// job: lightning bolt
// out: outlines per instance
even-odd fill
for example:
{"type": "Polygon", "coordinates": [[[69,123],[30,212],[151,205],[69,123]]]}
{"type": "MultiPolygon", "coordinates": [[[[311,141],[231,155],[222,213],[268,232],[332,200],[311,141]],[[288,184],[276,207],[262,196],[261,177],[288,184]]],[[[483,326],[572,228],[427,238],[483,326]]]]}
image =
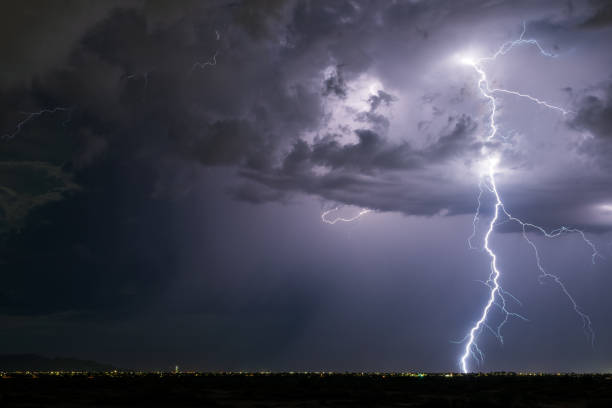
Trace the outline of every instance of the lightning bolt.
{"type": "Polygon", "coordinates": [[[219,52],[215,52],[209,60],[202,62],[198,62],[194,63],[192,67],[192,71],[196,69],[197,68],[203,69],[207,66],[214,66],[218,63],[217,62],[216,58],[219,52]]]}
{"type": "Polygon", "coordinates": [[[328,219],[328,215],[339,210],[339,206],[334,208],[326,211],[321,214],[321,218],[324,223],[331,224],[335,224],[338,222],[350,222],[354,221],[358,219],[364,215],[373,211],[369,209],[361,209],[355,216],[347,218],[343,217],[339,217],[328,219]]]}
{"type": "MultiPolygon", "coordinates": [[[[9,140],[15,138],[30,121],[45,114],[51,114],[59,112],[72,112],[73,108],[61,107],[57,107],[49,109],[42,109],[38,111],[34,112],[21,112],[26,115],[27,115],[24,119],[17,123],[15,130],[11,133],[7,133],[0,137],[4,140],[9,140]]],[[[65,120],[64,125],[68,122],[65,120]]]]}
{"type": "MultiPolygon", "coordinates": [[[[477,340],[483,329],[487,329],[503,343],[501,330],[510,317],[517,317],[526,321],[521,315],[508,311],[506,297],[511,298],[520,304],[516,298],[502,288],[500,283],[501,273],[497,264],[497,256],[490,244],[490,239],[500,218],[505,217],[507,221],[518,223],[522,229],[522,236],[533,249],[541,283],[548,280],[557,284],[570,302],[574,310],[581,320],[586,335],[593,345],[595,336],[589,316],[583,312],[559,277],[546,271],[542,263],[537,246],[528,236],[528,230],[541,233],[545,238],[555,238],[567,233],[575,233],[580,235],[582,239],[592,250],[592,263],[599,254],[595,246],[585,235],[583,231],[573,228],[561,227],[549,232],[537,225],[525,222],[515,217],[507,210],[497,187],[495,176],[499,160],[497,156],[484,147],[483,152],[487,158],[486,171],[480,174],[478,204],[473,221],[473,233],[468,239],[468,245],[472,248],[472,240],[475,236],[477,225],[480,220],[481,200],[485,190],[492,194],[495,199],[494,211],[485,235],[483,248],[490,257],[490,273],[487,281],[483,282],[489,289],[489,296],[479,318],[462,341],[465,345],[460,361],[461,370],[465,373],[469,371],[468,360],[471,356],[479,364],[484,358],[484,354],[477,344],[477,340]],[[499,308],[504,317],[495,329],[487,323],[490,311],[495,307],[499,308]]],[[[523,22],[523,29],[519,39],[504,43],[492,56],[478,59],[461,58],[461,62],[472,67],[478,75],[478,88],[482,96],[488,100],[490,106],[489,119],[489,131],[486,141],[492,141],[498,133],[496,120],[497,106],[494,94],[507,94],[528,100],[539,105],[559,112],[564,116],[573,112],[530,95],[512,90],[497,88],[491,88],[483,64],[493,61],[518,46],[525,45],[535,46],[542,56],[553,58],[558,56],[548,52],[534,39],[525,39],[526,26],[523,22]]]]}
{"type": "MultiPolygon", "coordinates": [[[[218,63],[217,62],[216,58],[218,54],[218,49],[212,56],[209,60],[202,62],[198,62],[194,63],[192,67],[192,71],[196,69],[197,68],[203,69],[208,66],[214,66],[218,63]]],[[[214,29],[216,41],[220,40],[221,36],[218,30],[214,29]]]]}

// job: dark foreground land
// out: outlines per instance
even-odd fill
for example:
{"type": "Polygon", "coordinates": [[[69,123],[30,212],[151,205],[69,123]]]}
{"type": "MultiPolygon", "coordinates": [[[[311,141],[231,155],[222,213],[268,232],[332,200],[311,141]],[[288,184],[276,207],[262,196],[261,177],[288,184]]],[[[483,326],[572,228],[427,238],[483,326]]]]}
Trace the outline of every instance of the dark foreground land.
{"type": "Polygon", "coordinates": [[[0,407],[277,407],[503,407],[612,407],[612,375],[518,375],[512,374],[476,375],[368,374],[322,374],[318,373],[292,374],[243,373],[237,374],[214,374],[114,373],[101,374],[73,373],[5,373],[0,380],[0,407]]]}

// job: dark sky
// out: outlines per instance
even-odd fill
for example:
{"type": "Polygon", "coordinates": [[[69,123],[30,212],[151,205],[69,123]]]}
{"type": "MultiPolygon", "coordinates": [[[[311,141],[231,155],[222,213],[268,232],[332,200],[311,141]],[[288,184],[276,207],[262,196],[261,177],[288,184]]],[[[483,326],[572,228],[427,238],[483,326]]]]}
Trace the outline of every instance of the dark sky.
{"type": "MultiPolygon", "coordinates": [[[[102,360],[119,366],[145,369],[260,370],[457,371],[462,339],[478,317],[489,293],[481,282],[490,274],[487,253],[468,249],[484,147],[499,152],[498,188],[509,211],[527,221],[550,229],[563,225],[582,229],[601,254],[592,265],[590,248],[574,233],[550,241],[531,233],[547,270],[558,274],[592,323],[597,337],[592,348],[570,303],[556,285],[540,281],[532,249],[512,223],[499,224],[490,241],[498,255],[502,286],[523,302],[511,306],[529,321],[513,319],[504,327],[504,344],[484,330],[478,339],[485,356],[481,370],[612,371],[612,97],[612,4],[608,1],[181,1],[63,1],[4,1],[0,7],[0,181],[0,352],[30,352],[102,360]],[[490,56],[504,42],[518,38],[525,22],[527,35],[557,56],[547,59],[533,46],[520,46],[486,66],[491,85],[531,94],[572,112],[567,115],[510,95],[498,96],[499,137],[487,143],[489,105],[479,92],[475,70],[458,62],[460,56],[490,56]],[[340,216],[353,217],[362,207],[372,211],[353,222],[323,223],[321,212],[338,207],[340,216]]],[[[491,215],[491,200],[483,200],[482,219],[491,215]]]]}

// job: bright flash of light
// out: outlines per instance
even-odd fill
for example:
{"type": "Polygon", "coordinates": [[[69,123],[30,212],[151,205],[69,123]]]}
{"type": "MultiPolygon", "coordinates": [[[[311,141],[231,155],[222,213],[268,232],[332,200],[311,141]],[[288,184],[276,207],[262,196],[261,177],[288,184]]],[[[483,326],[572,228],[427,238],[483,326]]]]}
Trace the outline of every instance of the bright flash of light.
{"type": "MultiPolygon", "coordinates": [[[[486,157],[480,176],[478,204],[473,221],[473,233],[468,239],[468,245],[472,248],[472,240],[475,236],[477,225],[480,221],[481,201],[483,194],[489,192],[495,199],[494,211],[485,234],[483,247],[490,259],[490,275],[484,283],[489,289],[488,299],[483,308],[479,318],[462,341],[465,341],[464,351],[460,359],[461,370],[465,373],[469,372],[468,361],[471,356],[478,364],[483,360],[484,354],[477,344],[478,337],[485,328],[503,343],[501,330],[510,317],[516,317],[525,320],[524,316],[508,311],[506,297],[519,301],[503,289],[500,283],[501,272],[497,264],[497,256],[490,244],[490,239],[496,225],[502,217],[507,221],[518,223],[522,229],[522,236],[533,249],[541,283],[547,280],[557,284],[570,302],[582,322],[585,333],[590,341],[594,343],[594,334],[589,316],[583,312],[558,276],[548,273],[543,266],[537,247],[527,234],[529,230],[540,233],[547,238],[555,238],[567,233],[575,233],[580,235],[582,239],[592,250],[592,262],[599,255],[595,246],[585,235],[583,231],[574,228],[562,227],[549,232],[537,225],[525,222],[513,216],[506,208],[497,187],[495,177],[498,173],[499,156],[484,150],[486,157]],[[490,311],[494,308],[498,308],[504,317],[496,327],[491,326],[487,321],[490,311]]],[[[527,94],[500,88],[491,89],[484,67],[484,63],[496,60],[498,56],[504,55],[517,46],[524,45],[536,46],[542,56],[554,58],[556,55],[546,52],[536,39],[524,39],[527,25],[523,24],[523,31],[517,40],[506,42],[491,56],[483,58],[475,58],[466,55],[458,58],[459,63],[473,67],[478,76],[478,88],[483,98],[487,99],[490,107],[489,116],[489,129],[486,140],[491,141],[496,137],[498,129],[496,121],[497,106],[494,94],[499,93],[511,94],[538,104],[566,115],[572,112],[527,94]]]]}
{"type": "Polygon", "coordinates": [[[340,207],[336,207],[326,211],[321,214],[321,218],[324,223],[331,224],[335,224],[338,222],[351,222],[356,220],[360,218],[366,214],[371,212],[373,210],[367,209],[361,209],[355,216],[351,217],[327,217],[331,214],[338,211],[340,207]]]}
{"type": "Polygon", "coordinates": [[[601,205],[600,206],[601,210],[603,210],[605,212],[612,212],[612,204],[603,204],[601,205]]]}
{"type": "Polygon", "coordinates": [[[382,85],[381,83],[377,81],[372,81],[374,82],[371,82],[368,88],[370,95],[377,95],[379,91],[383,89],[382,85]]]}
{"type": "Polygon", "coordinates": [[[477,64],[477,59],[474,58],[470,56],[459,56],[458,61],[461,64],[466,65],[473,66],[477,64]]]}

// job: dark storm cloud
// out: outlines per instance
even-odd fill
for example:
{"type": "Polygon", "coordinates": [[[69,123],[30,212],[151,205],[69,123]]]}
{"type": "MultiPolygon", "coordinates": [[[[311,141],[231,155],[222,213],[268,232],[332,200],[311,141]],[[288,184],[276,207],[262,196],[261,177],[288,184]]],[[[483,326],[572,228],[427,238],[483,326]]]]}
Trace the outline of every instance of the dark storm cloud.
{"type": "MultiPolygon", "coordinates": [[[[346,2],[315,8],[302,2],[222,3],[208,7],[190,4],[174,12],[162,7],[170,17],[159,19],[159,2],[103,10],[105,18],[92,19],[71,51],[40,74],[45,79],[36,84],[38,104],[69,104],[78,110],[72,123],[73,136],[81,146],[75,161],[79,167],[94,160],[93,153],[120,147],[124,158],[134,154],[156,160],[160,157],[180,157],[210,166],[228,165],[260,172],[258,179],[281,175],[310,174],[305,186],[299,179],[292,185],[286,181],[277,188],[318,194],[329,199],[328,189],[318,192],[312,185],[328,185],[325,179],[347,178],[358,179],[359,175],[346,172],[379,173],[386,170],[422,169],[476,149],[472,136],[477,125],[470,118],[458,116],[435,136],[428,146],[417,148],[411,142],[417,135],[407,130],[400,141],[393,141],[386,133],[390,123],[388,116],[380,111],[398,98],[382,90],[368,97],[369,109],[354,113],[354,119],[371,127],[352,129],[359,142],[345,145],[332,136],[324,136],[308,147],[300,138],[304,131],[317,132],[324,116],[324,99],[333,96],[346,100],[349,80],[355,79],[372,64],[372,37],[380,28],[380,19],[387,19],[388,30],[402,29],[405,20],[398,17],[406,13],[406,19],[426,18],[433,10],[420,3],[379,6],[346,2]],[[326,166],[343,174],[318,176],[311,172],[313,166],[326,166]],[[194,62],[206,61],[216,54],[217,64],[193,68],[194,62]],[[326,80],[320,77],[322,71],[331,65],[335,69],[326,80]],[[349,47],[358,38],[365,39],[358,47],[349,47]]],[[[453,206],[453,202],[433,204],[428,213],[453,206]]],[[[35,48],[29,57],[37,58],[35,48]]],[[[397,209],[405,210],[399,200],[397,209]]]]}
{"type": "Polygon", "coordinates": [[[388,106],[397,99],[392,95],[386,92],[380,90],[375,94],[370,96],[368,100],[370,104],[370,111],[372,112],[377,110],[380,105],[388,106]]]}
{"type": "Polygon", "coordinates": [[[582,27],[589,28],[599,28],[607,26],[612,25],[612,4],[607,0],[592,0],[591,3],[596,8],[594,13],[587,18],[581,25],[582,27]]]}
{"type": "Polygon", "coordinates": [[[612,140],[612,81],[602,87],[601,90],[603,95],[599,96],[595,95],[588,95],[584,97],[579,101],[577,114],[570,122],[571,126],[579,130],[585,130],[589,132],[598,139],[605,140],[612,140]]]}
{"type": "MultiPolygon", "coordinates": [[[[2,145],[3,188],[2,203],[4,221],[14,226],[13,232],[2,240],[2,262],[15,266],[2,294],[2,309],[11,313],[43,314],[69,310],[93,310],[100,313],[137,309],[175,275],[174,255],[180,242],[166,242],[174,229],[173,204],[167,199],[177,191],[169,172],[183,173],[177,167],[160,165],[169,160],[200,163],[207,166],[240,166],[252,169],[266,169],[279,148],[296,140],[299,129],[315,128],[320,111],[321,88],[307,89],[297,81],[288,82],[278,64],[278,47],[268,47],[270,25],[278,21],[282,2],[261,7],[226,3],[193,3],[170,9],[159,1],[106,7],[69,27],[70,41],[61,32],[71,19],[78,19],[80,6],[45,16],[60,27],[57,42],[47,41],[47,48],[32,46],[31,35],[42,41],[42,35],[28,28],[36,19],[13,26],[11,49],[25,48],[27,58],[4,60],[19,77],[6,77],[3,118],[8,132],[22,117],[19,111],[36,111],[42,107],[73,106],[72,116],[49,114],[25,126],[15,139],[2,145]],[[224,54],[225,69],[194,68],[194,62],[209,60],[217,51],[224,54]],[[27,288],[31,271],[45,271],[35,289],[27,288]]],[[[2,15],[8,19],[10,12],[43,11],[41,3],[33,2],[23,9],[15,6],[2,15]]],[[[277,201],[280,192],[272,191],[268,197],[277,201]]]]}
{"type": "MultiPolygon", "coordinates": [[[[454,188],[440,194],[430,192],[428,185],[441,183],[439,176],[425,175],[429,167],[441,164],[478,150],[483,144],[474,140],[475,123],[468,117],[448,118],[448,131],[426,149],[414,149],[408,142],[394,143],[369,129],[358,129],[354,132],[358,139],[357,143],[341,145],[338,141],[338,136],[328,135],[310,145],[303,141],[298,141],[284,159],[281,166],[265,172],[243,172],[246,177],[259,182],[272,189],[296,192],[303,191],[331,200],[387,210],[399,210],[409,214],[430,215],[438,213],[443,209],[452,213],[463,213],[473,202],[454,188]],[[401,182],[392,172],[406,172],[414,172],[416,182],[401,182]],[[322,174],[317,173],[317,165],[329,169],[322,174]],[[407,199],[406,194],[419,197],[407,199]]],[[[247,184],[235,194],[236,198],[252,202],[266,201],[253,185],[247,184]]],[[[269,193],[263,196],[270,197],[269,193]]]]}
{"type": "MultiPolygon", "coordinates": [[[[585,132],[588,136],[578,144],[578,150],[582,156],[593,160],[598,168],[609,170],[612,166],[612,82],[610,82],[597,89],[598,95],[589,94],[583,97],[578,101],[577,106],[578,110],[575,116],[570,122],[570,126],[579,131],[585,132]]],[[[604,188],[604,191],[609,191],[609,178],[598,182],[600,189],[604,188]]]]}
{"type": "Polygon", "coordinates": [[[3,2],[0,15],[0,47],[3,56],[0,65],[0,85],[4,90],[19,84],[27,86],[35,78],[45,75],[50,70],[63,66],[68,57],[78,45],[83,35],[97,23],[108,17],[112,10],[120,5],[131,6],[134,2],[100,1],[87,3],[69,0],[63,2],[61,6],[44,1],[3,2]]]}
{"type": "Polygon", "coordinates": [[[341,67],[337,67],[336,71],[329,76],[324,82],[324,86],[323,95],[328,96],[331,94],[333,94],[341,98],[345,98],[347,94],[347,86],[342,75],[341,67]]]}
{"type": "MultiPolygon", "coordinates": [[[[455,369],[455,350],[447,341],[464,336],[466,320],[476,315],[482,291],[472,281],[486,276],[488,260],[476,251],[466,255],[465,239],[471,230],[471,217],[442,217],[474,212],[483,149],[501,154],[500,191],[513,214],[546,226],[585,225],[592,231],[604,231],[612,226],[610,169],[610,113],[609,8],[607,2],[509,1],[181,1],[72,1],[4,1],[0,7],[0,134],[12,133],[25,113],[58,106],[69,110],[43,115],[28,123],[14,139],[0,142],[1,267],[0,304],[4,350],[104,354],[123,366],[167,369],[172,364],[209,369],[455,369]],[[577,112],[566,117],[503,95],[499,97],[499,139],[485,144],[489,107],[478,91],[474,71],[456,62],[458,53],[485,54],[520,34],[524,20],[529,33],[560,54],[553,62],[537,56],[532,47],[518,49],[489,71],[495,86],[514,86],[577,112]],[[357,224],[331,226],[319,222],[320,209],[343,204],[375,210],[357,224]]],[[[569,320],[559,308],[537,320],[543,301],[518,293],[534,322],[557,325],[558,338],[540,333],[541,347],[527,356],[550,370],[559,366],[569,320]]],[[[531,256],[518,256],[511,245],[514,234],[495,235],[506,283],[525,293],[524,278],[536,268],[531,256]]],[[[599,311],[596,294],[584,301],[582,263],[554,268],[572,278],[568,284],[587,311],[599,311]]],[[[580,253],[569,247],[543,246],[544,263],[564,262],[559,252],[580,253]]],[[[492,205],[485,190],[482,212],[484,219],[492,205]]],[[[605,327],[605,309],[592,320],[605,327]]],[[[495,231],[518,231],[508,223],[495,231]]],[[[612,344],[603,327],[602,344],[612,344]]]]}
{"type": "MultiPolygon", "coordinates": [[[[366,129],[358,129],[354,131],[358,139],[358,143],[342,145],[332,136],[328,136],[313,144],[310,160],[315,164],[327,166],[333,169],[354,169],[360,172],[369,173],[387,169],[400,170],[406,170],[424,167],[441,162],[454,156],[459,156],[467,151],[477,149],[481,144],[472,140],[476,127],[473,121],[468,117],[463,116],[459,118],[449,118],[450,129],[448,133],[441,136],[436,142],[424,149],[413,149],[408,142],[395,144],[372,130],[366,129]]],[[[302,162],[308,159],[303,151],[307,149],[303,144],[295,147],[291,154],[287,156],[284,166],[295,160],[302,162]],[[301,154],[293,155],[296,150],[302,150],[301,154]]]]}
{"type": "Polygon", "coordinates": [[[0,165],[1,171],[0,175],[2,187],[1,191],[0,208],[2,217],[5,221],[2,232],[3,234],[7,232],[4,228],[22,229],[26,217],[32,209],[64,198],[65,193],[77,190],[78,186],[72,181],[71,174],[65,171],[60,167],[49,163],[31,161],[2,161],[0,165]]]}
{"type": "MultiPolygon", "coordinates": [[[[13,191],[0,196],[6,219],[31,217],[23,235],[11,235],[4,245],[10,263],[20,264],[20,273],[49,266],[58,275],[57,290],[66,295],[65,302],[49,301],[55,294],[36,293],[43,300],[31,305],[21,300],[23,293],[6,294],[5,304],[14,310],[22,308],[57,311],[78,303],[84,308],[102,307],[105,292],[118,305],[149,297],[172,278],[173,252],[182,243],[164,241],[173,232],[172,211],[176,210],[174,198],[221,183],[234,199],[251,203],[290,202],[295,194],[306,193],[325,200],[414,215],[459,214],[473,211],[475,182],[465,175],[481,149],[479,111],[458,106],[478,96],[465,91],[467,80],[439,76],[429,67],[453,54],[464,41],[456,32],[482,39],[464,27],[482,24],[485,18],[502,19],[511,8],[523,13],[511,22],[513,28],[534,9],[543,21],[552,7],[555,22],[568,14],[549,4],[418,1],[388,3],[343,1],[328,3],[267,1],[170,3],[161,1],[112,3],[92,1],[50,6],[47,1],[3,5],[2,68],[2,130],[10,131],[22,116],[20,112],[55,106],[74,108],[66,127],[64,116],[49,116],[26,127],[15,141],[1,145],[3,168],[22,169],[18,179],[34,178],[41,189],[31,194],[3,178],[3,186],[13,191]],[[210,185],[186,185],[185,169],[195,164],[205,168],[225,168],[240,176],[209,180],[210,185]],[[68,286],[74,278],[95,295],[73,298],[68,286]],[[43,249],[43,238],[27,241],[26,234],[56,241],[54,250],[43,249]],[[422,104],[427,95],[447,94],[449,102],[442,95],[422,104]],[[345,122],[336,127],[331,109],[345,122]],[[82,275],[84,270],[93,271],[90,284],[82,275]],[[122,243],[112,240],[120,231],[126,238],[122,243]],[[396,128],[392,125],[405,117],[407,122],[396,128]],[[65,259],[75,259],[75,264],[66,268],[65,259]],[[88,224],[89,233],[78,229],[88,224]]],[[[572,127],[589,131],[603,141],[609,114],[609,99],[586,98],[572,127]]],[[[526,193],[516,206],[535,207],[526,193]]],[[[27,287],[24,276],[13,278],[16,289],[27,287]]],[[[508,151],[507,157],[524,157],[524,152],[508,151]]],[[[581,150],[593,156],[585,143],[581,150]]]]}
{"type": "Polygon", "coordinates": [[[370,123],[375,129],[379,129],[386,132],[390,123],[388,119],[385,115],[376,112],[380,105],[389,107],[393,101],[398,100],[394,96],[381,90],[378,91],[378,92],[370,96],[367,101],[370,107],[368,111],[359,112],[355,117],[356,121],[370,123]]]}

